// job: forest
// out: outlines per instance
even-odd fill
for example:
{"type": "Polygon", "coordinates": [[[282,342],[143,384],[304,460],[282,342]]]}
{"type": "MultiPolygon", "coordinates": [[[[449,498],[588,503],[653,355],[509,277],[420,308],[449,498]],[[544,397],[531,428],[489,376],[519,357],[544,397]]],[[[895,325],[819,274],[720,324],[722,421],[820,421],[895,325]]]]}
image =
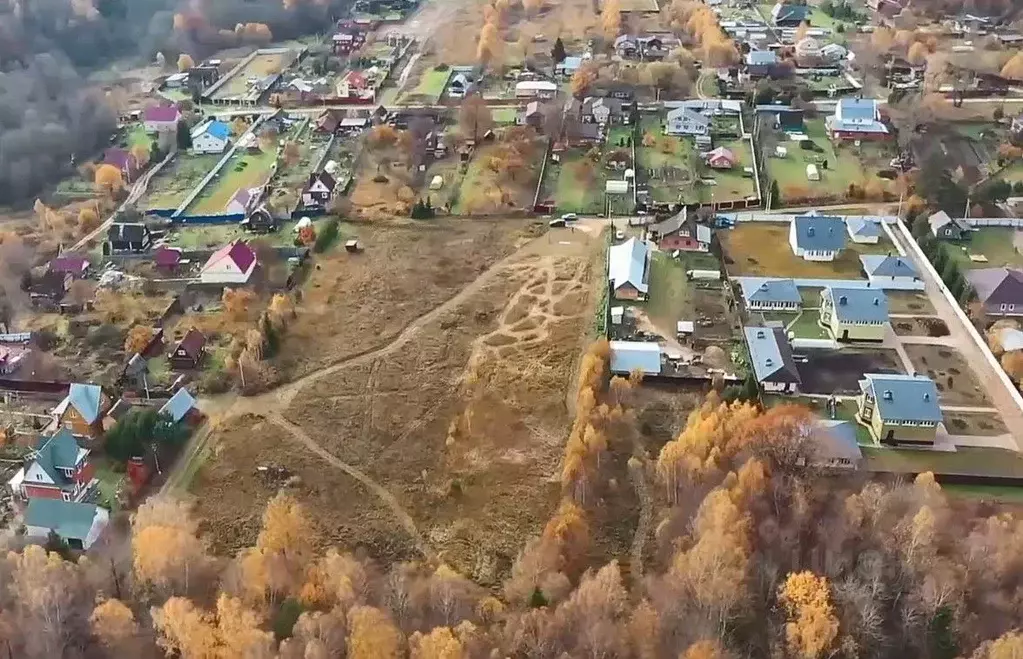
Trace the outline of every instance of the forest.
{"type": "Polygon", "coordinates": [[[279,659],[558,657],[715,659],[753,657],[800,659],[874,657],[1006,659],[1022,656],[1020,577],[1023,572],[1023,524],[1010,514],[984,515],[949,500],[929,473],[905,483],[853,482],[809,470],[808,411],[785,406],[765,411],[743,402],[724,403],[713,393],[692,413],[684,430],[648,460],[654,518],[645,571],[633,562],[627,575],[617,557],[595,551],[602,509],[616,490],[608,467],[629,454],[629,469],[644,469],[635,453],[634,379],[607,378],[607,342],[599,342],[584,356],[574,421],[563,457],[563,500],[537,537],[528,540],[501,587],[485,590],[440,561],[379,565],[369,556],[323,546],[302,505],[283,490],[268,503],[256,544],[229,558],[210,555],[186,501],[152,497],[130,518],[123,550],[75,558],[53,542],[48,550],[34,545],[0,558],[0,635],[11,657],[150,657],[279,659]]]}
{"type": "Polygon", "coordinates": [[[48,184],[74,171],[73,155],[79,162],[96,154],[105,145],[116,125],[116,118],[100,95],[88,88],[82,76],[116,58],[138,56],[150,62],[157,52],[163,52],[168,61],[175,61],[179,52],[202,58],[225,44],[219,31],[231,32],[237,24],[258,23],[267,25],[276,39],[286,39],[321,30],[348,4],[346,0],[195,0],[187,4],[171,0],[6,0],[0,3],[0,204],[30,201],[48,184]]]}

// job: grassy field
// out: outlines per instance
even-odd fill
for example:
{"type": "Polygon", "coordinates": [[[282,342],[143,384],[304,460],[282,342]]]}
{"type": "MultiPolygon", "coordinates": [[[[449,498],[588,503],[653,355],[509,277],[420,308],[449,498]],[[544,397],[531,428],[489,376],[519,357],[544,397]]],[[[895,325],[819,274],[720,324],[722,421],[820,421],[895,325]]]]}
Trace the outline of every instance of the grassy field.
{"type": "Polygon", "coordinates": [[[583,214],[595,214],[602,213],[604,209],[604,191],[606,179],[606,171],[599,161],[595,163],[587,157],[585,149],[571,149],[561,154],[561,164],[549,163],[545,177],[556,176],[554,187],[554,195],[557,213],[573,212],[583,214]]]}
{"type": "Polygon", "coordinates": [[[515,123],[518,113],[518,109],[511,107],[500,107],[491,111],[492,118],[495,124],[502,125],[510,125],[515,123]]]}
{"type": "Polygon", "coordinates": [[[118,147],[129,149],[140,145],[149,148],[154,138],[148,134],[143,123],[137,122],[125,128],[125,131],[118,141],[118,147]]]}
{"type": "MultiPolygon", "coordinates": [[[[172,232],[168,236],[167,240],[168,244],[187,250],[197,250],[216,249],[233,240],[250,237],[236,222],[231,224],[180,225],[172,232]]],[[[292,245],[295,237],[293,230],[296,222],[287,222],[282,225],[280,231],[260,236],[260,240],[274,246],[287,246],[292,245]]]]}
{"type": "Polygon", "coordinates": [[[422,73],[415,88],[403,94],[399,102],[425,102],[434,103],[438,102],[446,87],[452,72],[449,68],[442,71],[434,69],[428,69],[422,73]]]}
{"type": "Polygon", "coordinates": [[[860,254],[884,254],[893,249],[889,242],[883,240],[877,244],[865,244],[849,242],[834,261],[826,262],[807,261],[794,255],[788,244],[789,225],[785,223],[747,222],[719,234],[729,273],[733,275],[832,279],[864,279],[859,258],[860,254]]]}
{"type": "Polygon", "coordinates": [[[796,337],[810,339],[828,339],[830,336],[827,331],[821,328],[818,323],[820,315],[818,309],[805,309],[799,316],[787,329],[795,334],[796,337]]]}
{"type": "Polygon", "coordinates": [[[1023,478],[1023,455],[1008,450],[983,448],[961,447],[955,452],[907,449],[896,449],[884,447],[863,447],[866,470],[900,473],[918,473],[930,471],[936,474],[963,474],[1023,478]]]}
{"type": "Polygon", "coordinates": [[[686,266],[683,262],[673,259],[663,252],[655,251],[652,256],[649,284],[649,297],[646,307],[650,319],[666,336],[674,336],[677,321],[692,317],[692,289],[686,277],[686,266]]]}
{"type": "Polygon", "coordinates": [[[291,50],[279,53],[261,54],[256,56],[243,68],[228,80],[212,95],[212,99],[230,99],[244,96],[248,88],[248,78],[262,78],[282,71],[285,66],[291,59],[292,55],[291,50]]]}
{"type": "MultiPolygon", "coordinates": [[[[857,404],[852,400],[839,400],[835,412],[835,419],[849,421],[854,424],[857,443],[861,446],[875,446],[876,444],[868,428],[856,422],[857,404]]],[[[764,403],[768,408],[783,404],[793,404],[802,406],[807,408],[819,417],[825,419],[830,418],[823,399],[817,398],[794,396],[764,395],[764,403]]]]}
{"type": "Polygon", "coordinates": [[[976,500],[1019,504],[1023,502],[1023,488],[1006,485],[969,485],[947,484],[942,486],[943,491],[953,497],[976,500]]]}
{"type": "Polygon", "coordinates": [[[970,233],[970,239],[959,245],[952,243],[947,243],[947,253],[951,255],[966,269],[989,268],[1005,266],[1012,267],[1023,267],[1023,258],[1014,245],[1014,237],[1016,230],[1009,228],[994,227],[979,229],[970,233]],[[987,258],[986,262],[975,261],[970,259],[970,255],[982,255],[987,258]]]}
{"type": "Polygon", "coordinates": [[[181,152],[151,180],[148,193],[139,206],[146,209],[164,209],[175,208],[182,203],[189,193],[216,164],[221,158],[222,154],[191,155],[185,152],[181,152]]]}
{"type": "Polygon", "coordinates": [[[189,212],[199,214],[214,214],[223,212],[228,203],[239,189],[257,187],[263,184],[271,174],[271,168],[275,162],[277,154],[273,151],[261,151],[255,154],[236,154],[220,171],[188,208],[189,212]]]}

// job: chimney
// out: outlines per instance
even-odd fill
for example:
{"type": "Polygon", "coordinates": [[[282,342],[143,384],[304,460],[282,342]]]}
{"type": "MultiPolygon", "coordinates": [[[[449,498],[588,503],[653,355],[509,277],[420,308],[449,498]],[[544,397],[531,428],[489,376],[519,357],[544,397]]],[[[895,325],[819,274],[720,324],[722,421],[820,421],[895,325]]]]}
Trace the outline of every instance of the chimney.
{"type": "Polygon", "coordinates": [[[929,392],[925,392],[923,397],[925,401],[929,401],[930,400],[930,396],[929,392]]]}
{"type": "Polygon", "coordinates": [[[815,232],[813,226],[809,226],[807,230],[807,235],[809,236],[813,236],[815,232]]]}
{"type": "Polygon", "coordinates": [[[765,292],[768,288],[768,281],[767,283],[766,281],[762,283],[760,287],[760,290],[765,290],[765,292]]]}
{"type": "Polygon", "coordinates": [[[884,390],[883,393],[883,399],[890,401],[893,400],[893,395],[891,390],[884,390]]]}
{"type": "Polygon", "coordinates": [[[765,333],[762,329],[758,329],[756,336],[756,338],[760,339],[764,339],[765,337],[765,333]]]}
{"type": "Polygon", "coordinates": [[[875,306],[879,306],[879,298],[875,297],[873,300],[873,305],[875,306]]]}
{"type": "Polygon", "coordinates": [[[769,367],[773,366],[773,361],[771,358],[767,358],[765,361],[765,366],[769,367]]]}
{"type": "Polygon", "coordinates": [[[846,305],[848,301],[847,296],[843,295],[839,297],[839,304],[842,305],[846,305]]]}

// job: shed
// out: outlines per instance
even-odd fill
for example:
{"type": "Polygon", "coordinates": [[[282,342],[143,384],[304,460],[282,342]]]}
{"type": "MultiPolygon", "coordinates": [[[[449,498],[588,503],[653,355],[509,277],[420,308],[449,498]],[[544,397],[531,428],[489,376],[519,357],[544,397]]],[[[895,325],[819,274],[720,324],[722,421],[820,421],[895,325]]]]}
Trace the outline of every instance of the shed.
{"type": "Polygon", "coordinates": [[[818,169],[815,164],[807,164],[806,169],[806,176],[809,181],[820,181],[820,174],[818,169]]]}
{"type": "Polygon", "coordinates": [[[637,369],[645,375],[658,375],[661,371],[661,347],[656,343],[650,342],[610,341],[611,360],[610,369],[612,373],[628,375],[637,369]]]}
{"type": "Polygon", "coordinates": [[[629,182],[626,180],[617,180],[613,179],[606,182],[605,191],[608,194],[624,194],[628,192],[629,188],[629,182]]]}

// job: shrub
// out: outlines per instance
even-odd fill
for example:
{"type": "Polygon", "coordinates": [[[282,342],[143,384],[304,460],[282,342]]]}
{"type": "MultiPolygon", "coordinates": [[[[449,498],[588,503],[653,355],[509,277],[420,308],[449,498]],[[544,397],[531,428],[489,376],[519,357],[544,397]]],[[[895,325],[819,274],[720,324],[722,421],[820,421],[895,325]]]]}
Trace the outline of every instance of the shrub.
{"type": "Polygon", "coordinates": [[[434,67],[435,72],[436,71],[440,71],[441,72],[450,70],[450,66],[445,63],[440,63],[434,67]]]}
{"type": "Polygon", "coordinates": [[[377,174],[372,180],[376,183],[387,183],[389,179],[384,175],[382,174],[377,174]]]}
{"type": "Polygon", "coordinates": [[[339,221],[336,219],[331,219],[324,227],[322,231],[317,235],[312,249],[319,254],[329,248],[339,235],[339,221]]]}

